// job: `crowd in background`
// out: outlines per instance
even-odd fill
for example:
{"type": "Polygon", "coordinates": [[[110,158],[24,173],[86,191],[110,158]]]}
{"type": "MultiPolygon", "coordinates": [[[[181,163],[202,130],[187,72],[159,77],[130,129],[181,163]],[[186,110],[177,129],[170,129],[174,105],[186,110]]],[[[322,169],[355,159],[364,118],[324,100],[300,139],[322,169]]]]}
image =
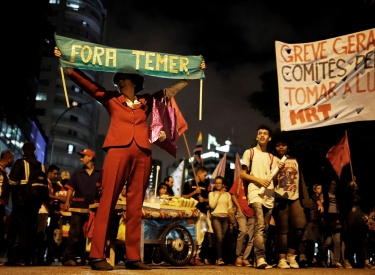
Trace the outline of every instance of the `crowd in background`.
{"type": "MultiPolygon", "coordinates": [[[[228,189],[224,177],[218,176],[210,182],[207,178],[208,170],[203,166],[197,167],[194,177],[183,185],[181,197],[192,198],[198,201],[197,207],[207,220],[207,230],[197,244],[190,265],[221,265],[232,264],[239,267],[274,268],[332,267],[337,268],[360,268],[373,269],[375,264],[375,219],[374,206],[362,201],[359,187],[355,181],[350,181],[345,188],[338,188],[336,181],[328,178],[325,183],[316,183],[308,193],[301,169],[296,159],[292,157],[293,150],[291,137],[284,133],[274,136],[272,156],[266,151],[245,152],[242,163],[243,174],[228,189]],[[274,175],[267,175],[268,180],[263,181],[256,177],[261,169],[279,172],[274,175]],[[250,182],[262,182],[257,186],[250,187],[250,182]],[[258,161],[264,161],[268,165],[260,167],[258,161]],[[234,219],[229,213],[235,208],[234,219]],[[265,187],[264,195],[260,192],[261,186],[265,187]],[[289,156],[282,161],[284,155],[289,156]]],[[[90,235],[93,220],[90,214],[89,205],[99,202],[101,186],[101,169],[94,166],[95,152],[88,148],[80,153],[82,165],[72,176],[66,171],[62,171],[55,165],[50,165],[46,170],[48,189],[47,200],[41,201],[39,207],[31,213],[28,202],[16,202],[20,195],[16,182],[25,181],[25,157],[35,158],[35,147],[26,143],[24,150],[26,154],[23,159],[14,162],[14,155],[8,150],[2,152],[0,160],[0,206],[2,223],[0,229],[1,256],[5,261],[0,264],[17,266],[38,265],[61,265],[69,266],[84,265],[89,262],[86,240],[90,235]],[[12,195],[14,211],[10,216],[5,216],[5,208],[9,201],[12,195]],[[70,226],[69,233],[63,231],[68,220],[70,226]],[[68,218],[62,214],[71,212],[68,218]],[[5,167],[11,170],[9,175],[5,167]],[[32,213],[29,218],[24,216],[32,213]],[[22,175],[17,178],[16,173],[22,175]]],[[[168,176],[159,184],[156,196],[174,196],[173,188],[173,178],[168,176]]],[[[269,133],[259,130],[257,138],[260,145],[266,139],[266,146],[271,139],[271,131],[266,129],[269,133]]],[[[146,263],[159,265],[165,263],[161,255],[157,253],[157,257],[146,263]]],[[[123,189],[118,201],[126,201],[126,188],[123,189]]],[[[119,261],[125,260],[120,253],[119,261]]],[[[261,146],[252,148],[258,150],[261,146]]]]}

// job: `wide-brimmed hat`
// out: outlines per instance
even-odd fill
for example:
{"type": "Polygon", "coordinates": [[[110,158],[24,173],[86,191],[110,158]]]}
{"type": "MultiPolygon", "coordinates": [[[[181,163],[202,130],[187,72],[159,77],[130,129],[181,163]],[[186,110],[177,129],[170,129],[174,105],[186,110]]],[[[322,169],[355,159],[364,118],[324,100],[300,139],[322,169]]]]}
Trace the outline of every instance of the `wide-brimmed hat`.
{"type": "Polygon", "coordinates": [[[114,75],[113,80],[114,85],[117,85],[118,81],[122,79],[129,79],[136,85],[135,90],[135,95],[144,89],[144,79],[143,75],[137,74],[125,73],[121,73],[119,72],[114,75]]]}

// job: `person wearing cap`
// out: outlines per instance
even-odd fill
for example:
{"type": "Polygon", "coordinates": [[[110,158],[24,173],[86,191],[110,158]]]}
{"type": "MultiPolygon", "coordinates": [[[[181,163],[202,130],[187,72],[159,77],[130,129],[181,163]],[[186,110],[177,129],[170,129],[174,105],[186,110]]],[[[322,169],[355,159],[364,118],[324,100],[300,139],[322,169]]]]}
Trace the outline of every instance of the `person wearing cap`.
{"type": "Polygon", "coordinates": [[[77,266],[77,257],[81,257],[81,263],[85,264],[85,259],[84,255],[85,249],[85,236],[83,230],[84,225],[89,219],[89,204],[98,203],[98,192],[101,187],[102,175],[102,169],[94,165],[95,152],[89,148],[87,148],[82,151],[77,153],[81,156],[82,167],[77,169],[72,175],[69,182],[64,185],[68,189],[65,205],[65,210],[71,212],[70,225],[66,250],[65,255],[65,259],[63,259],[63,266],[77,266]]]}
{"type": "MultiPolygon", "coordinates": [[[[92,270],[110,270],[114,268],[106,261],[105,252],[105,245],[109,222],[123,185],[127,182],[127,200],[126,240],[125,244],[126,250],[125,269],[151,269],[148,265],[142,263],[140,249],[142,210],[142,206],[152,167],[151,145],[148,136],[149,129],[147,123],[147,118],[152,111],[153,99],[160,100],[164,97],[171,98],[187,85],[189,80],[181,80],[170,87],[151,94],[138,95],[143,89],[144,78],[141,74],[118,73],[114,74],[113,83],[117,87],[117,91],[109,91],[91,79],[78,69],[66,68],[66,73],[78,86],[104,106],[110,115],[110,125],[102,148],[107,152],[103,167],[103,181],[102,198],[95,217],[95,224],[90,251],[91,265],[92,270]]],[[[56,46],[54,52],[56,57],[61,58],[61,53],[56,46]]],[[[205,62],[201,63],[201,69],[205,69],[205,62]]],[[[166,136],[161,136],[158,140],[163,141],[166,136]]]]}

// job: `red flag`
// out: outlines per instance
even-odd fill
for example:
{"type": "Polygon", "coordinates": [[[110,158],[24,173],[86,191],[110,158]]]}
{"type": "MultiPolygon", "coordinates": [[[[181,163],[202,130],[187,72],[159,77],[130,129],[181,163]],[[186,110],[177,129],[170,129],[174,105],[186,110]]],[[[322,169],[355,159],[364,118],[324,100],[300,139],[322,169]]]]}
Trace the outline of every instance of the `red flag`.
{"type": "Polygon", "coordinates": [[[188,125],[181,112],[178,106],[174,97],[171,97],[170,100],[171,105],[175,110],[176,118],[177,130],[179,138],[188,128],[188,125]]]}
{"type": "MultiPolygon", "coordinates": [[[[241,161],[238,153],[236,153],[235,164],[234,173],[234,177],[232,187],[235,186],[239,187],[238,186],[237,184],[242,184],[243,182],[241,178],[240,179],[241,169],[241,161]]],[[[236,192],[234,194],[238,194],[237,191],[238,192],[237,188],[233,190],[236,192]]],[[[231,191],[233,191],[232,189],[231,191]]]]}
{"type": "Polygon", "coordinates": [[[351,160],[350,156],[349,143],[348,145],[347,131],[345,131],[345,135],[344,136],[337,145],[335,145],[327,152],[326,157],[329,160],[338,176],[340,178],[342,170],[342,169],[345,165],[349,164],[351,160]]]}
{"type": "Polygon", "coordinates": [[[194,156],[196,161],[198,165],[203,165],[203,161],[201,157],[202,149],[203,151],[202,142],[202,131],[200,131],[198,137],[195,149],[194,150],[194,156]]]}
{"type": "Polygon", "coordinates": [[[234,181],[238,178],[240,177],[241,169],[241,161],[238,153],[236,153],[235,165],[234,174],[234,181]]]}

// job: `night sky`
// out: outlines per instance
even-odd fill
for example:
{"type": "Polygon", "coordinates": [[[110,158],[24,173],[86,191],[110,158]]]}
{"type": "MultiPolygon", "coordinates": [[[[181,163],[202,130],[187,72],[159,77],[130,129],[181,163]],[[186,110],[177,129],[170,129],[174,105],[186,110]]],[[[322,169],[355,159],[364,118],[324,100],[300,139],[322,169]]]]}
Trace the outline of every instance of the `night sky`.
{"type": "MultiPolygon", "coordinates": [[[[260,74],[276,69],[275,52],[275,40],[290,43],[302,43],[322,40],[369,29],[375,27],[375,1],[368,0],[326,1],[269,1],[265,0],[229,1],[147,1],[101,0],[107,11],[107,37],[104,44],[116,48],[141,50],[182,55],[202,55],[205,59],[207,67],[203,84],[203,106],[202,121],[199,120],[199,80],[194,80],[176,96],[176,100],[189,126],[185,134],[192,154],[200,131],[203,132],[203,150],[207,149],[207,134],[216,135],[218,143],[222,145],[228,138],[233,144],[246,148],[254,144],[257,126],[264,123],[276,130],[280,125],[272,123],[250,107],[246,99],[252,92],[261,90],[260,74]]],[[[163,161],[160,179],[165,176],[166,167],[175,161],[188,157],[184,139],[180,136],[176,160],[164,151],[153,145],[153,157],[163,161]]],[[[146,77],[144,92],[151,93],[174,83],[173,79],[146,77]]],[[[104,113],[99,130],[104,135],[108,127],[108,115],[104,113]]],[[[104,86],[110,89],[114,88],[111,81],[113,74],[106,72],[104,86]]]]}

